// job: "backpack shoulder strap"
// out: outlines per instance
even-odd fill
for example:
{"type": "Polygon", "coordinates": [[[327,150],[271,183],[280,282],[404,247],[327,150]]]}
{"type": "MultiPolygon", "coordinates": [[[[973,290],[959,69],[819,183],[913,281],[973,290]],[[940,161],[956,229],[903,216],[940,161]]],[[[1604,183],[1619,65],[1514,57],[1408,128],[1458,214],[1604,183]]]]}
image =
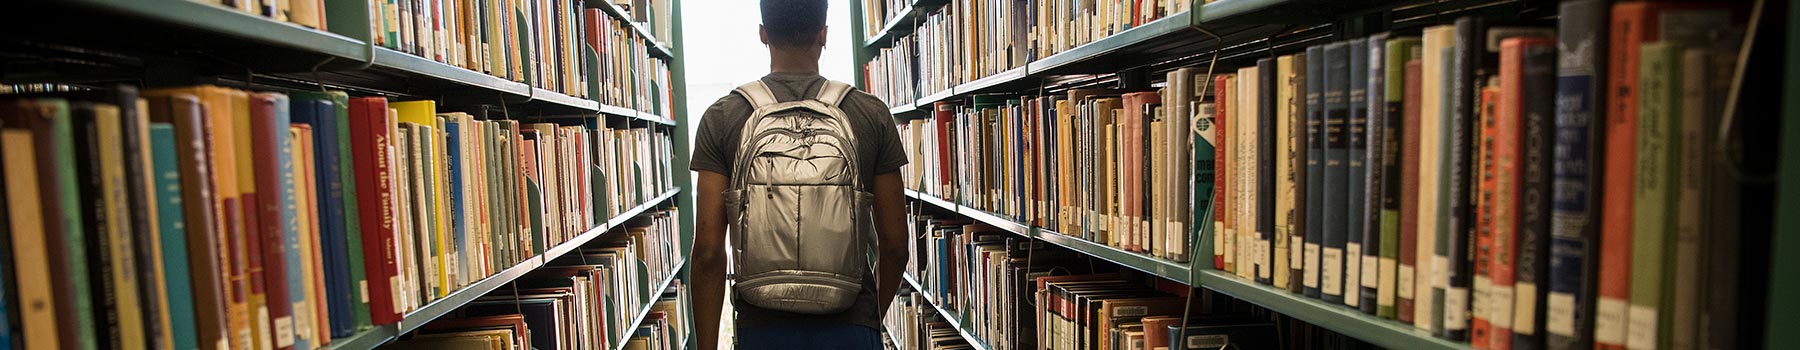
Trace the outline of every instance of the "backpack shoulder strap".
{"type": "Polygon", "coordinates": [[[738,87],[733,91],[747,99],[753,108],[760,108],[780,103],[766,85],[759,79],[738,87]]]}
{"type": "Polygon", "coordinates": [[[837,107],[853,88],[843,83],[831,80],[826,80],[825,85],[821,87],[815,99],[829,106],[837,107]]]}

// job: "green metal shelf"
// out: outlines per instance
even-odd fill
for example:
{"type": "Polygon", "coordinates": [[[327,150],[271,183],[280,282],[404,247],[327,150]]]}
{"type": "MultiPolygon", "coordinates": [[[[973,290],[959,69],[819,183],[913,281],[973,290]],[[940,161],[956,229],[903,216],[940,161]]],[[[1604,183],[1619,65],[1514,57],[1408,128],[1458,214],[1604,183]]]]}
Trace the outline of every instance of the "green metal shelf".
{"type": "Polygon", "coordinates": [[[898,116],[902,114],[916,112],[922,110],[911,104],[905,104],[903,105],[890,107],[890,114],[898,116]]]}
{"type": "Polygon", "coordinates": [[[408,313],[396,324],[377,326],[371,329],[356,333],[348,337],[334,339],[328,349],[371,349],[397,339],[399,335],[408,333],[471,302],[569,252],[602,236],[606,233],[648,210],[674,197],[680,190],[671,190],[648,202],[644,203],[597,226],[569,241],[547,250],[544,254],[526,259],[510,267],[408,313]]]}
{"type": "Polygon", "coordinates": [[[1027,64],[994,74],[962,84],[956,86],[951,89],[956,95],[968,95],[983,92],[988,89],[1005,84],[1017,82],[1031,76],[1028,70],[1029,64],[1027,64]]]}
{"type": "Polygon", "coordinates": [[[955,96],[954,89],[948,89],[938,92],[922,96],[915,101],[915,106],[919,106],[920,109],[927,109],[935,103],[955,96]]]}
{"type": "Polygon", "coordinates": [[[440,80],[455,82],[462,85],[496,91],[520,97],[531,95],[530,86],[495,76],[439,62],[422,57],[384,47],[377,46],[372,48],[374,56],[372,66],[440,80]]]}
{"type": "Polygon", "coordinates": [[[529,95],[530,101],[541,101],[560,106],[569,107],[584,111],[598,111],[599,104],[597,101],[580,98],[541,88],[534,87],[529,95]]]}
{"type": "Polygon", "coordinates": [[[968,331],[970,325],[964,324],[969,322],[957,314],[949,311],[941,306],[940,301],[936,300],[930,292],[925,289],[908,273],[903,275],[903,279],[910,284],[913,289],[918,291],[925,295],[926,300],[936,311],[940,316],[950,321],[953,327],[965,341],[977,350],[988,350],[994,348],[983,340],[968,331]]]}
{"type": "MultiPolygon", "coordinates": [[[[1190,10],[1167,16],[1143,25],[1138,26],[1028,63],[1029,71],[1035,76],[1070,64],[1105,56],[1129,47],[1154,39],[1189,30],[1189,25],[1194,11],[1190,10]]],[[[1237,3],[1257,0],[1224,0],[1207,4],[1201,8],[1223,3],[1237,3]]],[[[964,90],[958,89],[959,93],[964,90]]]]}
{"type": "MultiPolygon", "coordinates": [[[[1016,222],[979,210],[955,204],[934,196],[910,190],[904,190],[907,196],[1016,234],[1043,241],[1126,267],[1192,286],[1217,291],[1275,311],[1382,347],[1396,349],[1470,349],[1469,345],[1447,341],[1415,329],[1411,326],[1361,313],[1360,311],[1247,281],[1210,268],[1210,262],[1195,257],[1194,266],[1121,250],[1116,248],[1016,222]]],[[[909,275],[908,282],[918,285],[909,275]]]]}
{"type": "Polygon", "coordinates": [[[1217,270],[1200,271],[1199,287],[1210,289],[1331,330],[1384,348],[1395,349],[1420,349],[1464,350],[1472,348],[1467,344],[1457,343],[1435,337],[1410,325],[1379,318],[1342,305],[1328,303],[1242,279],[1217,270]]]}
{"type": "Polygon", "coordinates": [[[636,118],[639,112],[630,108],[605,104],[599,104],[598,109],[599,113],[618,116],[636,118]]]}
{"type": "Polygon", "coordinates": [[[61,0],[62,3],[86,7],[120,15],[127,15],[167,24],[215,33],[223,33],[260,44],[313,52],[344,59],[363,60],[368,54],[366,45],[360,40],[284,22],[280,22],[259,16],[216,5],[192,1],[175,0],[159,1],[133,0],[61,0]]]}

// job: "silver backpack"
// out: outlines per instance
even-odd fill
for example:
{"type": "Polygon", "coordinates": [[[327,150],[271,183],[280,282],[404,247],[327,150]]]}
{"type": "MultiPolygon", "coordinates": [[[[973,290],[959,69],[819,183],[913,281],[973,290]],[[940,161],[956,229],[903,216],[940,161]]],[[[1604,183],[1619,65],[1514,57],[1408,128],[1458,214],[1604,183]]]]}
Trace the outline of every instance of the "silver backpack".
{"type": "Polygon", "coordinates": [[[856,302],[865,273],[869,273],[873,227],[869,204],[871,197],[861,180],[856,140],[849,120],[838,106],[851,89],[847,84],[827,80],[815,98],[780,103],[760,80],[741,86],[734,90],[756,107],[743,126],[730,189],[724,194],[732,239],[736,297],[765,309],[807,314],[830,314],[844,311],[856,302]]]}

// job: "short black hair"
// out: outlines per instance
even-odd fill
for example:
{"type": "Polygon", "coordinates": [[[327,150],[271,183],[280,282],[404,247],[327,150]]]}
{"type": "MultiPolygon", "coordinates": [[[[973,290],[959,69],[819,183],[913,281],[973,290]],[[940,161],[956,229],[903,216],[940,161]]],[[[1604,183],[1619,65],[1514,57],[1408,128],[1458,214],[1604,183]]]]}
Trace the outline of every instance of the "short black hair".
{"type": "Polygon", "coordinates": [[[828,0],[760,0],[762,23],[766,31],[769,44],[777,46],[796,47],[812,45],[818,32],[826,26],[828,4],[828,0]]]}

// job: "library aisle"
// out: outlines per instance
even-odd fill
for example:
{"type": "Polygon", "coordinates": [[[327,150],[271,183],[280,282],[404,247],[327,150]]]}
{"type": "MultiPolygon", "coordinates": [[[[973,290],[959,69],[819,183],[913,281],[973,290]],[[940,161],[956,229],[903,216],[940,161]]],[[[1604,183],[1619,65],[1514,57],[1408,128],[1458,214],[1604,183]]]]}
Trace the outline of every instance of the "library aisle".
{"type": "Polygon", "coordinates": [[[692,343],[686,261],[693,243],[680,5],[672,0],[564,1],[546,0],[312,1],[56,0],[7,5],[0,19],[7,35],[0,42],[0,162],[0,206],[0,349],[688,349],[692,343]],[[83,23],[53,29],[43,23],[83,23]]]}
{"type": "Polygon", "coordinates": [[[1780,1],[1446,0],[1307,1],[1303,0],[1023,1],[857,0],[852,35],[858,86],[887,100],[912,161],[905,171],[912,222],[905,289],[886,314],[888,342],[895,349],[1755,349],[1794,343],[1777,332],[1795,327],[1794,302],[1773,296],[1797,293],[1794,170],[1797,110],[1793,82],[1770,72],[1794,73],[1795,10],[1780,1]]]}

